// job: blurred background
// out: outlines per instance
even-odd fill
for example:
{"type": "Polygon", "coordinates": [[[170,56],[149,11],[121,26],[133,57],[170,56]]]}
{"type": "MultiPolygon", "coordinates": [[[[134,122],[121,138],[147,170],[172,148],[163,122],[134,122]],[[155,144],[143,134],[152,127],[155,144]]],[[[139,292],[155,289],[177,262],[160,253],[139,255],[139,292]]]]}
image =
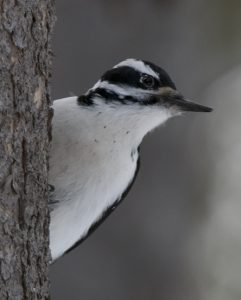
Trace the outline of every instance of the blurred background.
{"type": "Polygon", "coordinates": [[[145,138],[141,148],[141,169],[134,187],[118,209],[83,244],[51,266],[52,300],[96,300],[226,300],[241,300],[241,136],[240,132],[241,118],[241,2],[237,0],[161,0],[117,1],[57,0],[56,4],[58,20],[55,29],[53,48],[55,54],[52,84],[53,99],[82,94],[93,85],[104,71],[125,58],[131,57],[149,60],[161,66],[168,71],[179,89],[186,97],[214,108],[212,114],[187,114],[183,117],[174,119],[145,138]]]}

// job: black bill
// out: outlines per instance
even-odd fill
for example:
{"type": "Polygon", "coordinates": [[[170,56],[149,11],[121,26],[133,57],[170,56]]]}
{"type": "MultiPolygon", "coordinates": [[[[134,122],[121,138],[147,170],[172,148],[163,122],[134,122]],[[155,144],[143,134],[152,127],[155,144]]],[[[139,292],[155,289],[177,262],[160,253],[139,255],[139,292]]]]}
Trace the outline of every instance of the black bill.
{"type": "Polygon", "coordinates": [[[190,101],[183,98],[175,98],[171,100],[172,104],[173,105],[177,107],[182,111],[202,112],[211,112],[213,109],[209,107],[198,104],[190,101]]]}
{"type": "Polygon", "coordinates": [[[165,105],[166,104],[169,107],[176,107],[178,110],[183,111],[202,112],[211,112],[212,110],[212,108],[195,103],[185,99],[182,95],[169,93],[170,94],[161,94],[161,99],[165,105]]]}

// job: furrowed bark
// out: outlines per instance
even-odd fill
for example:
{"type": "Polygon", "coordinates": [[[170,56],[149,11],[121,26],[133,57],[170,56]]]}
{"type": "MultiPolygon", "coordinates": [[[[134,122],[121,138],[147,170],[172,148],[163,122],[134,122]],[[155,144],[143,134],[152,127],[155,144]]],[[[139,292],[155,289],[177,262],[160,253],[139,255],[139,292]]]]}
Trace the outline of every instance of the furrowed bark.
{"type": "Polygon", "coordinates": [[[50,37],[55,19],[53,0],[0,0],[0,299],[49,299],[48,263],[50,259],[48,230],[49,224],[47,175],[50,134],[51,111],[49,107],[51,103],[49,92],[49,84],[51,60],[50,37]]]}

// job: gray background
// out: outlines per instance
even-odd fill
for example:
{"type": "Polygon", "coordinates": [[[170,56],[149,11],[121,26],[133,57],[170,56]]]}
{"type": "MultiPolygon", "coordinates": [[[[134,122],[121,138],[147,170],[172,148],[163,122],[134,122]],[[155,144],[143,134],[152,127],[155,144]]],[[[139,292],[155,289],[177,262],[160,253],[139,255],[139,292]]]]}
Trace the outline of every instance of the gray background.
{"type": "Polygon", "coordinates": [[[210,172],[214,163],[209,154],[213,152],[212,138],[209,134],[208,119],[213,117],[218,110],[219,101],[228,101],[220,98],[214,104],[210,97],[207,102],[205,94],[212,82],[222,74],[239,64],[241,59],[241,1],[217,0],[189,0],[117,1],[57,0],[58,21],[55,28],[54,41],[54,69],[52,83],[52,94],[55,99],[82,94],[95,83],[103,72],[125,58],[132,57],[149,60],[165,68],[171,76],[179,89],[185,96],[198,102],[214,107],[215,111],[211,114],[188,114],[183,117],[174,119],[145,138],[141,148],[141,170],[134,186],[126,199],[92,236],[74,251],[63,257],[51,267],[52,300],[68,299],[129,300],[181,300],[204,299],[200,292],[199,267],[197,263],[200,259],[199,247],[192,247],[193,237],[198,236],[200,224],[204,223],[209,211],[208,195],[211,183],[210,172]]]}

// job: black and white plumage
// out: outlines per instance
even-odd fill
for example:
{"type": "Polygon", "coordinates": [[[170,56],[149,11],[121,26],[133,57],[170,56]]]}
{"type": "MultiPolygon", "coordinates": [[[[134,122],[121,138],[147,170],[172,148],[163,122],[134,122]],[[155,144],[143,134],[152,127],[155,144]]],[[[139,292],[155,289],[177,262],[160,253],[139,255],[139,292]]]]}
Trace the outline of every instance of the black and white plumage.
{"type": "Polygon", "coordinates": [[[211,111],[211,109],[191,102],[185,101],[166,72],[162,69],[151,63],[135,59],[127,59],[105,73],[97,83],[84,96],[64,98],[54,102],[53,135],[52,148],[50,158],[49,183],[55,187],[52,196],[50,231],[50,247],[53,261],[58,258],[85,238],[119,203],[131,185],[137,173],[139,157],[139,147],[145,135],[171,117],[179,114],[183,111],[211,111]]]}

